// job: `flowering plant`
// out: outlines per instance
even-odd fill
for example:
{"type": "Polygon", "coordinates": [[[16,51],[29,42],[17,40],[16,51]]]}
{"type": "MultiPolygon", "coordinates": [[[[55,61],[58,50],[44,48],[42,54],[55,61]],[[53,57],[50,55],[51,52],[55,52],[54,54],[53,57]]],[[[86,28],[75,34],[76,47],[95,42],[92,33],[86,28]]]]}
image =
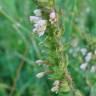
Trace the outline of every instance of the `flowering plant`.
{"type": "MultiPolygon", "coordinates": [[[[44,35],[46,39],[43,41],[42,46],[44,46],[45,50],[47,50],[47,51],[43,53],[47,55],[46,56],[47,58],[42,59],[44,60],[36,60],[37,64],[42,65],[46,65],[46,70],[43,72],[37,73],[37,78],[42,78],[47,75],[48,76],[47,78],[53,81],[53,85],[52,86],[51,91],[59,95],[60,96],[84,96],[83,92],[77,88],[75,82],[73,77],[72,79],[72,74],[69,68],[73,68],[71,64],[70,66],[69,58],[71,61],[70,55],[71,57],[73,56],[74,60],[76,57],[78,53],[79,57],[80,58],[82,58],[78,61],[80,67],[79,67],[81,71],[85,71],[90,70],[90,72],[95,72],[96,70],[96,69],[95,65],[92,65],[91,68],[88,68],[90,63],[92,59],[94,54],[85,47],[84,48],[80,47],[79,42],[80,42],[77,36],[76,35],[70,39],[72,39],[70,43],[69,41],[69,44],[66,43],[68,43],[65,38],[65,40],[63,40],[64,36],[66,33],[65,27],[64,23],[68,22],[68,17],[65,16],[69,13],[64,12],[62,8],[58,6],[56,6],[57,2],[59,2],[58,0],[54,0],[48,1],[37,0],[37,3],[39,3],[39,8],[41,8],[42,9],[36,9],[34,12],[35,14],[37,16],[34,17],[30,16],[30,21],[34,21],[36,17],[36,20],[36,22],[35,22],[37,26],[34,30],[38,32],[37,33],[41,39],[44,35]],[[46,3],[50,3],[49,4],[45,6],[46,3]],[[42,17],[43,17],[44,17],[44,21],[43,19],[41,20],[42,17]],[[62,18],[64,18],[64,21],[62,21],[62,18]],[[37,17],[38,16],[40,16],[41,17],[37,17]],[[39,13],[38,11],[37,10],[39,10],[39,13]],[[37,13],[36,13],[35,12],[37,11],[37,13]],[[48,11],[45,11],[46,10],[48,11]],[[36,14],[39,14],[37,15],[36,14]],[[41,27],[38,27],[39,26],[41,27]]],[[[77,17],[73,15],[77,14],[74,9],[73,13],[69,14],[69,16],[74,16],[77,20],[77,17]]],[[[79,28],[75,29],[73,28],[74,31],[79,31],[79,28]]],[[[78,22],[80,21],[76,21],[72,20],[72,23],[78,22]]],[[[75,23],[76,27],[80,27],[78,26],[80,25],[76,24],[75,23]]],[[[86,8],[87,11],[89,12],[86,8]]],[[[70,26],[72,26],[71,24],[70,26]]],[[[84,34],[83,32],[82,34],[84,34]]]]}
{"type": "Polygon", "coordinates": [[[0,96],[96,96],[96,31],[96,23],[95,19],[96,15],[95,8],[96,10],[96,0],[0,0],[0,96]]]}

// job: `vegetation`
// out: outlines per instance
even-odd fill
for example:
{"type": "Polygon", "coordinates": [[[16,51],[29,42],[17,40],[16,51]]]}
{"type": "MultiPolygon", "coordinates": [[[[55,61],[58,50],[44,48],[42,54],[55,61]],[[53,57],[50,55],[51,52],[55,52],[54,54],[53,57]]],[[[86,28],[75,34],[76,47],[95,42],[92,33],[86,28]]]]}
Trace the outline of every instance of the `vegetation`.
{"type": "Polygon", "coordinates": [[[95,13],[96,7],[96,0],[0,0],[0,96],[96,96],[96,39],[96,11],[95,13]]]}

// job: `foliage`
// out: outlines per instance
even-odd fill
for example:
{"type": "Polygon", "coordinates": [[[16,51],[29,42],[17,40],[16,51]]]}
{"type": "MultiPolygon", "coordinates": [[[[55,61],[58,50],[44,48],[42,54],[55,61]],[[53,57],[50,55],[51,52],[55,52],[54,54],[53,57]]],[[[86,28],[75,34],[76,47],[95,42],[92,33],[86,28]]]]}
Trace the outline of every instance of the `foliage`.
{"type": "Polygon", "coordinates": [[[95,19],[96,15],[95,8],[96,10],[96,0],[0,0],[0,96],[96,96],[96,74],[95,76],[96,70],[96,37],[95,39],[96,33],[96,23],[95,19]],[[34,24],[30,22],[29,17],[34,15],[34,10],[38,8],[42,10],[42,18],[47,20],[47,27],[44,35],[40,37],[36,33],[32,32],[34,24]],[[56,13],[56,22],[52,24],[49,22],[50,16],[50,12],[54,9],[56,13]],[[55,92],[52,92],[52,88],[54,87],[54,82],[59,80],[59,85],[57,83],[56,87],[59,86],[59,90],[55,92]],[[36,78],[37,74],[41,72],[45,72],[45,76],[42,78],[36,78]],[[39,59],[39,64],[37,63],[39,59]]]}

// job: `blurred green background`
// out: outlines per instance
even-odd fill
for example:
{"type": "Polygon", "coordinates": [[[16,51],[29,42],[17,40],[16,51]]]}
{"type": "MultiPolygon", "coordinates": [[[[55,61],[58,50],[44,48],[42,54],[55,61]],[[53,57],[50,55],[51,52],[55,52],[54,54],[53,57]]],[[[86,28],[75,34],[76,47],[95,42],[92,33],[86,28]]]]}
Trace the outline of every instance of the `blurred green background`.
{"type": "MultiPolygon", "coordinates": [[[[52,82],[47,80],[47,76],[42,79],[37,79],[35,75],[36,75],[36,73],[42,70],[42,67],[37,67],[34,62],[38,59],[43,58],[43,56],[41,50],[45,50],[41,47],[40,49],[40,42],[45,38],[39,38],[32,35],[32,25],[31,25],[29,20],[29,16],[33,14],[33,11],[39,6],[32,0],[0,0],[0,96],[58,96],[58,94],[53,94],[55,93],[50,92],[51,85],[52,82]]],[[[96,48],[96,0],[56,0],[56,5],[57,11],[60,7],[64,12],[64,17],[61,18],[64,25],[64,27],[65,33],[63,37],[63,41],[67,44],[71,45],[72,41],[74,45],[74,39],[76,39],[79,43],[78,45],[80,48],[85,47],[89,50],[87,51],[91,51],[93,52],[96,48]]],[[[68,68],[70,73],[71,73],[76,88],[80,90],[84,96],[96,96],[96,74],[94,73],[90,73],[90,71],[85,72],[80,70],[80,63],[84,60],[80,60],[83,58],[80,53],[75,56],[69,55],[69,64],[68,68]]],[[[68,50],[67,48],[66,51],[68,53],[71,47],[75,50],[73,45],[73,47],[68,46],[68,50]]],[[[94,65],[96,64],[96,57],[91,63],[94,65]]],[[[68,95],[63,95],[66,96],[68,95]]]]}

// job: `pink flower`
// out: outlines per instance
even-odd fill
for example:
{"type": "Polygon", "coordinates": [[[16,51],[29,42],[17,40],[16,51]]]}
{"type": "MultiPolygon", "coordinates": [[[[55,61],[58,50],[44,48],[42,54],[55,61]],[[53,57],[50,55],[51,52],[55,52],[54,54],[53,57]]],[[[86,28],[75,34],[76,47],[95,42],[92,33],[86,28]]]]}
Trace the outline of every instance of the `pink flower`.
{"type": "Polygon", "coordinates": [[[49,20],[51,23],[52,24],[56,22],[57,20],[56,14],[55,10],[52,10],[50,14],[50,19],[49,20]]]}

